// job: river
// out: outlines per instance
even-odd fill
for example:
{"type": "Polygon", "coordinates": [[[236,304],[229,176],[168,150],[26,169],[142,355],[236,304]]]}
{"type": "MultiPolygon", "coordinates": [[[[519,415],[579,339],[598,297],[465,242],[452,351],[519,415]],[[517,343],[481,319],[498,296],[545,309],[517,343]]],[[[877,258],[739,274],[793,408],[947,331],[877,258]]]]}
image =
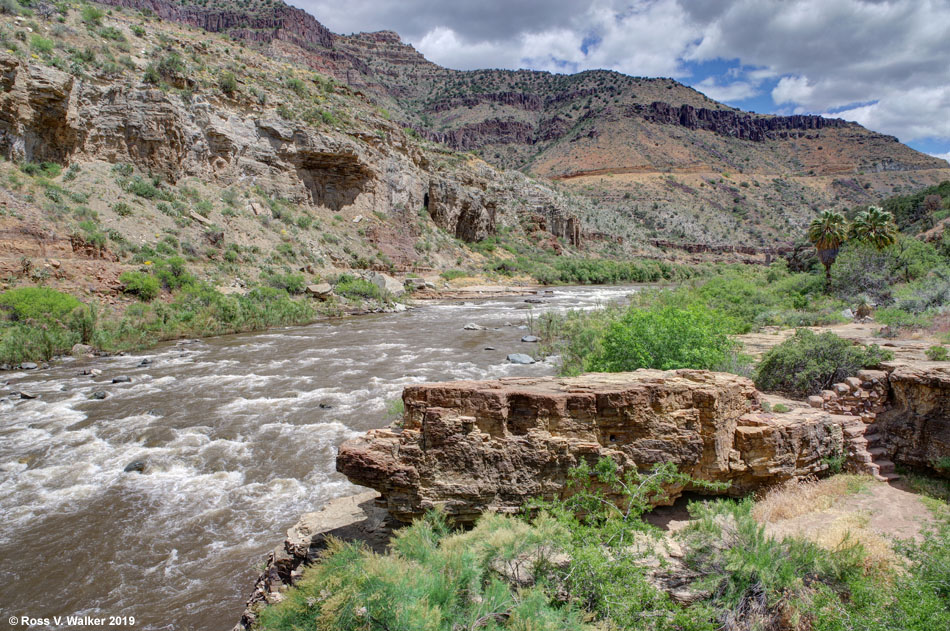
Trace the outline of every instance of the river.
{"type": "Polygon", "coordinates": [[[431,303],[403,313],[363,316],[185,343],[166,344],[146,353],[93,360],[64,360],[48,370],[0,373],[0,605],[4,625],[10,616],[135,616],[134,629],[228,631],[236,623],[264,558],[299,515],[358,489],[334,471],[335,450],[343,440],[388,423],[386,408],[408,383],[553,374],[552,361],[517,366],[504,361],[509,352],[532,352],[534,345],[520,342],[527,314],[554,309],[593,308],[637,290],[630,286],[559,288],[541,304],[527,304],[524,296],[451,303],[431,303]],[[144,472],[123,472],[129,462],[145,461],[144,472]],[[30,401],[10,394],[16,390],[38,396],[30,401]],[[470,322],[489,328],[481,331],[462,330],[470,322]],[[131,383],[111,383],[116,376],[130,376],[131,383]],[[96,377],[80,374],[93,367],[103,372],[96,377]],[[94,392],[106,392],[106,399],[91,399],[94,392]]]}

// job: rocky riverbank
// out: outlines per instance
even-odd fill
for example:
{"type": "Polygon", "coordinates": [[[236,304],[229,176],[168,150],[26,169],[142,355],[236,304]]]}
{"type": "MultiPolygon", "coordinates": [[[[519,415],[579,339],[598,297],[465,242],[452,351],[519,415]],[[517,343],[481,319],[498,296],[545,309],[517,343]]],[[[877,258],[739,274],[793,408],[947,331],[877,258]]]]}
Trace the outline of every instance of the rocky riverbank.
{"type": "MultiPolygon", "coordinates": [[[[729,483],[723,494],[742,495],[790,480],[842,469],[893,479],[894,462],[947,475],[946,461],[950,456],[950,368],[930,363],[889,362],[876,371],[866,371],[805,402],[759,393],[748,379],[730,374],[688,370],[583,375],[575,378],[514,378],[486,381],[462,381],[406,387],[403,396],[406,411],[402,420],[342,444],[336,467],[354,482],[376,490],[330,502],[323,510],[305,515],[288,533],[285,542],[271,554],[236,631],[249,628],[261,606],[281,600],[281,592],[299,576],[301,566],[316,559],[328,536],[361,541],[377,550],[385,546],[394,528],[438,506],[457,522],[472,522],[485,511],[515,512],[530,498],[563,496],[568,469],[608,456],[624,468],[644,470],[657,463],[673,462],[696,479],[729,483]]],[[[670,499],[691,488],[670,488],[670,499]]]]}

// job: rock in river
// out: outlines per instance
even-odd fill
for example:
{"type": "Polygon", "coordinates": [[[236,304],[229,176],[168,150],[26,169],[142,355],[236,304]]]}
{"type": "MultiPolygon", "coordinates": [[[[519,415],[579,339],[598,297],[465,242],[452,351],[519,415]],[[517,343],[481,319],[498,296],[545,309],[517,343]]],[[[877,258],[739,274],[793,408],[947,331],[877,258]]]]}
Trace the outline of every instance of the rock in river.
{"type": "Polygon", "coordinates": [[[521,342],[526,343],[536,343],[540,341],[540,340],[541,339],[536,336],[530,335],[526,335],[521,338],[521,342]]]}
{"type": "Polygon", "coordinates": [[[485,330],[485,327],[472,323],[468,323],[463,326],[463,330],[470,330],[474,331],[485,330]]]}
{"type": "Polygon", "coordinates": [[[127,376],[119,376],[112,379],[112,383],[114,384],[123,383],[129,383],[131,382],[131,378],[127,376]]]}
{"type": "Polygon", "coordinates": [[[123,471],[128,473],[131,472],[136,472],[143,473],[147,463],[143,460],[137,460],[130,463],[125,467],[123,471]]]}
{"type": "Polygon", "coordinates": [[[507,361],[511,363],[520,364],[533,364],[537,362],[530,356],[526,354],[520,353],[512,353],[507,356],[507,361]]]}

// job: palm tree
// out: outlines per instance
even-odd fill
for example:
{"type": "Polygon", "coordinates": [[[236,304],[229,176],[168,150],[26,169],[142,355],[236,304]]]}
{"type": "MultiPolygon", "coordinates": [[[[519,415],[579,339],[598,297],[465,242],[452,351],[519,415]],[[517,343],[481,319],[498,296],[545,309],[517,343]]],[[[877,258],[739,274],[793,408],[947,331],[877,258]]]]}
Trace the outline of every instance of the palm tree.
{"type": "Polygon", "coordinates": [[[840,247],[847,237],[847,224],[843,215],[832,211],[824,211],[820,216],[811,222],[808,231],[808,239],[816,248],[818,256],[826,271],[826,288],[830,287],[831,281],[830,269],[836,258],[840,247]]]}
{"type": "Polygon", "coordinates": [[[854,239],[871,245],[880,251],[896,242],[897,229],[891,213],[875,206],[870,206],[867,210],[857,215],[850,228],[849,236],[854,239]]]}

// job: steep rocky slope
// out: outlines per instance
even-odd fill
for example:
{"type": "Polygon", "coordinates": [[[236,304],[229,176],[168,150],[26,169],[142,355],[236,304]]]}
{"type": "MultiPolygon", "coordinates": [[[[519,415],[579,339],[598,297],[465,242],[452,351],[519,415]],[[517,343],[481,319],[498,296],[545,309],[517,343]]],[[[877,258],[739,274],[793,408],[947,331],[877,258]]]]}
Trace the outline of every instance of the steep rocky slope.
{"type": "MultiPolygon", "coordinates": [[[[121,271],[165,256],[184,255],[216,285],[242,287],[263,278],[302,272],[308,280],[340,270],[356,268],[395,271],[424,271],[480,262],[482,256],[465,246],[504,229],[518,239],[524,224],[546,232],[544,238],[569,248],[580,241],[573,202],[564,194],[515,171],[503,172],[472,156],[458,154],[404,130],[361,93],[321,75],[203,31],[116,10],[108,15],[65,9],[42,18],[0,17],[0,37],[7,52],[0,53],[0,153],[10,161],[1,164],[0,273],[17,283],[48,278],[70,289],[114,292],[121,271]]],[[[309,26],[295,41],[306,46],[312,33],[309,26]]]]}
{"type": "Polygon", "coordinates": [[[714,101],[674,80],[633,77],[603,70],[564,75],[530,71],[485,70],[462,72],[435,66],[391,31],[340,36],[330,33],[310,15],[277,2],[249,3],[241,9],[224,0],[199,5],[158,0],[108,0],[109,4],[150,9],[166,19],[177,20],[261,45],[271,55],[305,63],[371,95],[398,120],[426,137],[460,150],[471,150],[495,164],[562,180],[567,188],[588,198],[592,205],[582,213],[590,231],[639,243],[652,238],[690,242],[764,245],[799,234],[818,209],[869,203],[896,192],[913,190],[950,177],[947,163],[910,149],[892,137],[880,135],[849,122],[812,116],[765,116],[742,112],[714,101]]]}

